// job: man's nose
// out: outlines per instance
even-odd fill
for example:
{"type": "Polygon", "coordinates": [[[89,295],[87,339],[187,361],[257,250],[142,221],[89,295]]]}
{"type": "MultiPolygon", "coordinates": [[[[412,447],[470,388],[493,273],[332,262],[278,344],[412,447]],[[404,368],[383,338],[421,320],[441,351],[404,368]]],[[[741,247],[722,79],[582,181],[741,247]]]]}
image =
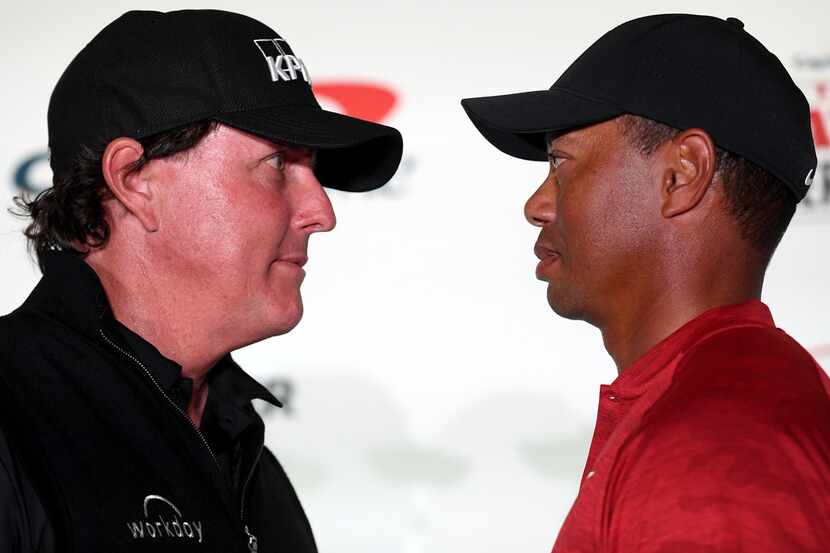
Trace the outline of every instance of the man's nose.
{"type": "Polygon", "coordinates": [[[524,211],[525,217],[530,224],[539,227],[541,227],[552,222],[556,216],[555,176],[550,175],[530,197],[525,204],[524,211]]]}
{"type": "Polygon", "coordinates": [[[295,223],[309,234],[317,232],[329,232],[336,226],[336,217],[330,200],[325,190],[315,176],[311,175],[302,195],[300,209],[296,212],[295,223]]]}

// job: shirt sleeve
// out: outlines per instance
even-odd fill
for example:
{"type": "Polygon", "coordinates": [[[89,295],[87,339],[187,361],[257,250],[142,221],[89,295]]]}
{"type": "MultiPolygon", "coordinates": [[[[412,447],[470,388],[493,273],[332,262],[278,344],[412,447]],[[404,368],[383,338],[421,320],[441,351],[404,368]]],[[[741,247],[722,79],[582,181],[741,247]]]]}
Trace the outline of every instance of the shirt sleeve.
{"type": "Polygon", "coordinates": [[[31,553],[53,553],[55,549],[53,532],[43,509],[30,483],[22,471],[10,448],[2,428],[0,428],[0,552],[31,553]]]}
{"type": "Polygon", "coordinates": [[[769,348],[743,348],[739,338],[731,334],[728,343],[712,343],[690,357],[683,372],[644,419],[640,431],[624,446],[610,476],[608,500],[603,507],[604,550],[610,553],[710,553],[767,552],[816,553],[830,549],[830,402],[819,377],[820,367],[806,360],[769,352],[769,348]]]}

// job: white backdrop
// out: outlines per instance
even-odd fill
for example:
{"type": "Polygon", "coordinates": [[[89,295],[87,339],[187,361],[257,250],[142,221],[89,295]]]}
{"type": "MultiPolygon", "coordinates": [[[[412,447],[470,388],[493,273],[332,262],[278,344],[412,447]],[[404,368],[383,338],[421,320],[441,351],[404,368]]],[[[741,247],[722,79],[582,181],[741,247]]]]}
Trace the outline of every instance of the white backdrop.
{"type": "MultiPolygon", "coordinates": [[[[605,31],[627,19],[652,13],[690,10],[688,2],[657,1],[556,3],[552,0],[502,3],[429,1],[361,2],[238,0],[232,3],[145,2],[142,9],[219,8],[243,12],[274,27],[306,62],[317,85],[353,83],[381,86],[392,92],[396,102],[382,120],[402,129],[406,156],[400,173],[387,188],[365,195],[331,194],[339,222],[333,234],[313,236],[304,288],[306,318],[292,333],[243,349],[235,356],[252,374],[288,396],[289,410],[265,410],[269,442],[295,483],[323,552],[548,551],[576,491],[596,413],[598,384],[611,382],[617,374],[596,329],[556,317],[547,308],[544,283],[535,281],[532,247],[537,233],[522,217],[523,202],[545,176],[546,166],[502,156],[477,134],[458,104],[461,97],[547,88],[572,60],[605,31]]],[[[780,325],[812,350],[826,367],[830,362],[830,296],[826,293],[830,267],[830,143],[830,14],[825,0],[777,2],[698,0],[695,13],[740,17],[750,31],[782,59],[811,100],[821,165],[808,203],[801,207],[769,269],[764,297],[780,325]]],[[[0,23],[0,64],[3,131],[0,135],[0,184],[6,208],[21,185],[42,186],[50,181],[49,165],[38,160],[20,174],[21,165],[46,150],[46,107],[53,85],[76,52],[109,21],[136,5],[118,0],[67,7],[65,3],[3,1],[4,17],[0,23]]],[[[0,312],[10,311],[24,299],[40,275],[26,252],[19,220],[0,215],[0,312]]],[[[349,109],[349,98],[329,95],[320,99],[332,108],[349,109]]]]}

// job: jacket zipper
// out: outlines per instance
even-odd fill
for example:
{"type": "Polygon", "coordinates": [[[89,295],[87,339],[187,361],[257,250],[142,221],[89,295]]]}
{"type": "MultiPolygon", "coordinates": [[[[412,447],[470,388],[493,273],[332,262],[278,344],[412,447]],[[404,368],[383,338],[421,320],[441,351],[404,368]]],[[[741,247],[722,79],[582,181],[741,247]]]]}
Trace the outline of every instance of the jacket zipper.
{"type": "Polygon", "coordinates": [[[248,537],[248,547],[250,553],[257,553],[258,549],[258,544],[256,536],[252,533],[250,531],[245,521],[245,505],[247,488],[254,471],[258,464],[262,454],[264,446],[261,444],[259,448],[255,459],[243,485],[241,496],[240,515],[240,519],[244,527],[245,532],[248,537]]]}
{"type": "Polygon", "coordinates": [[[250,553],[257,553],[258,549],[258,544],[257,539],[249,530],[247,525],[244,525],[244,530],[248,537],[248,548],[250,553]]]}
{"type": "Polygon", "coordinates": [[[158,383],[154,377],[142,362],[119,346],[104,333],[103,329],[99,329],[99,333],[108,344],[123,355],[140,367],[159,392],[176,411],[186,420],[196,433],[212,459],[215,466],[221,471],[219,464],[213,452],[204,436],[188,415],[169,397],[158,383]]]}
{"type": "MultiPolygon", "coordinates": [[[[215,456],[204,436],[188,415],[174,402],[170,398],[166,393],[143,363],[118,345],[106,335],[102,329],[98,330],[102,337],[109,345],[140,367],[159,392],[176,411],[184,417],[199,437],[218,470],[222,471],[215,456]]],[[[241,498],[240,519],[243,525],[245,533],[248,539],[247,544],[250,553],[257,553],[258,549],[258,541],[255,535],[251,533],[244,519],[245,501],[247,488],[254,471],[260,459],[264,446],[260,445],[256,458],[246,478],[242,491],[241,498]]]]}

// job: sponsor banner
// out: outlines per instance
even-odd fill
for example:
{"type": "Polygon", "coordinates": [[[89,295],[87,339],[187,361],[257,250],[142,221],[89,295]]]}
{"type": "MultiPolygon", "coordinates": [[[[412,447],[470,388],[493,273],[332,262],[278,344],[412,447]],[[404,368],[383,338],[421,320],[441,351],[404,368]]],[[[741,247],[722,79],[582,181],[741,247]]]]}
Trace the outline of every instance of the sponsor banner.
{"type": "Polygon", "coordinates": [[[800,54],[795,56],[790,67],[795,80],[807,98],[811,108],[810,117],[818,163],[811,188],[799,210],[796,222],[823,223],[830,223],[830,53],[824,55],[814,54],[800,54]]]}

